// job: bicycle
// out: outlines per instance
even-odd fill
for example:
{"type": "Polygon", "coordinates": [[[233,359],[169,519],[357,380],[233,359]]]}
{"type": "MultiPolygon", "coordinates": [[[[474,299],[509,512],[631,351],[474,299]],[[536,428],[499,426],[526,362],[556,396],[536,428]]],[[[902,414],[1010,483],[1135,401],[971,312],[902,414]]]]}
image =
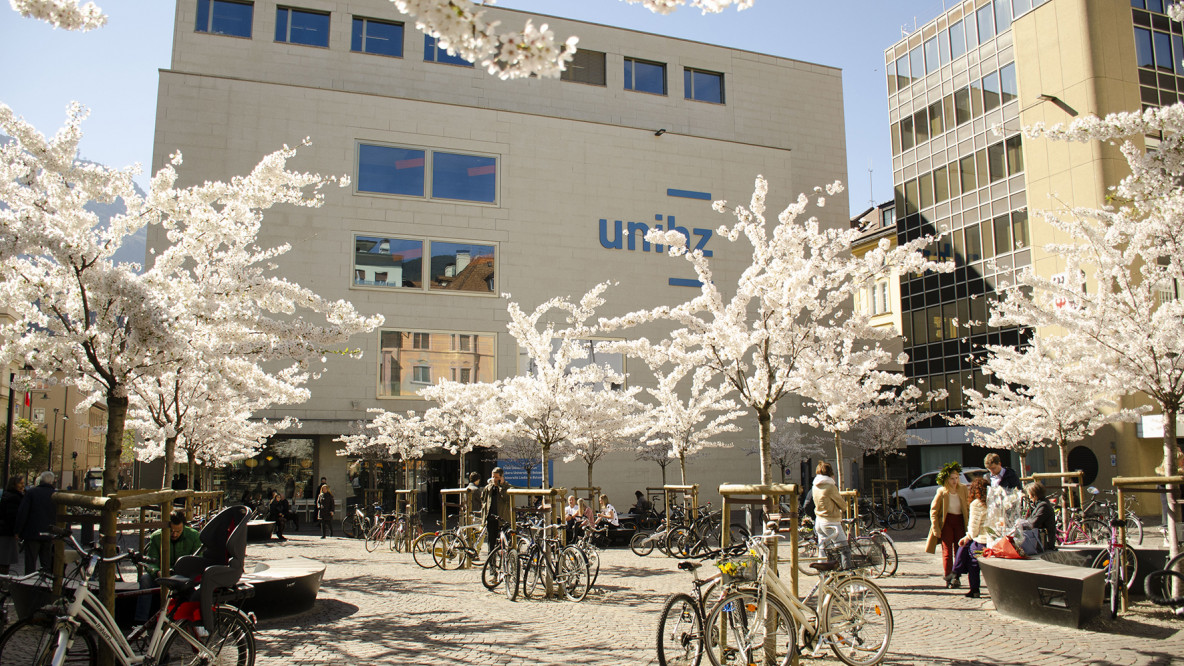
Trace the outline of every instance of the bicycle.
{"type": "Polygon", "coordinates": [[[254,618],[224,601],[229,596],[240,598],[252,592],[250,585],[239,585],[215,595],[214,619],[210,622],[192,618],[190,607],[198,602],[177,603],[172,594],[192,592],[196,585],[192,580],[181,576],[160,579],[166,594],[143,653],[137,651],[119,629],[114,618],[90,588],[89,583],[100,564],[113,565],[126,559],[139,563],[148,562],[141,554],[130,550],[110,558],[103,558],[98,547],[84,549],[68,531],[54,528],[53,538],[64,541],[81,555],[71,577],[74,588],[54,603],[27,619],[16,622],[0,635],[0,666],[60,666],[64,664],[95,664],[98,654],[96,641],[101,641],[120,666],[151,663],[156,665],[229,664],[252,666],[255,658],[254,618]]]}
{"type": "MultiPolygon", "coordinates": [[[[355,506],[353,513],[342,517],[341,528],[342,532],[346,538],[364,538],[370,531],[373,525],[373,521],[360,506],[355,506]]],[[[381,513],[381,505],[376,503],[372,508],[373,513],[381,513]]]]}
{"type": "Polygon", "coordinates": [[[669,540],[671,532],[668,521],[664,519],[660,522],[657,531],[651,532],[639,531],[630,538],[630,548],[636,555],[644,557],[651,553],[656,547],[666,554],[671,556],[669,540]]]}
{"type": "MultiPolygon", "coordinates": [[[[701,562],[685,560],[678,563],[677,569],[691,573],[693,579],[690,593],[680,592],[670,595],[663,606],[657,627],[657,653],[659,666],[698,666],[702,657],[704,641],[703,620],[709,604],[722,597],[717,592],[722,576],[722,571],[707,578],[699,578],[698,569],[702,567],[701,562]]],[[[729,549],[734,554],[742,553],[745,547],[742,543],[729,549]]],[[[704,555],[700,560],[718,556],[720,552],[716,551],[704,555]]]]}
{"type": "Polygon", "coordinates": [[[1145,578],[1144,587],[1147,596],[1154,604],[1168,607],[1178,614],[1184,612],[1184,552],[1171,559],[1163,569],[1149,573],[1145,578]]]}
{"type": "Polygon", "coordinates": [[[384,540],[393,539],[398,523],[398,514],[381,514],[376,516],[374,522],[365,536],[365,540],[364,545],[367,552],[374,552],[384,540]]]}
{"type": "Polygon", "coordinates": [[[907,530],[916,525],[916,513],[898,498],[894,498],[893,502],[888,506],[870,499],[864,498],[859,500],[858,523],[861,531],[870,531],[877,525],[898,530],[907,530]]]}
{"type": "Polygon", "coordinates": [[[594,544],[592,538],[591,530],[584,530],[580,537],[574,540],[573,545],[581,550],[588,562],[589,582],[589,587],[594,586],[599,575],[601,559],[600,552],[601,549],[594,544]]]}
{"type": "Polygon", "coordinates": [[[539,594],[541,587],[548,594],[552,584],[557,584],[559,592],[572,601],[582,601],[590,588],[588,562],[582,551],[574,546],[566,546],[559,550],[559,538],[547,537],[545,532],[563,528],[562,523],[535,528],[525,553],[520,555],[522,591],[526,598],[532,598],[539,594]]]}
{"type": "MultiPolygon", "coordinates": [[[[820,656],[823,649],[828,648],[843,662],[852,666],[870,666],[883,661],[891,640],[893,625],[892,613],[884,594],[872,581],[854,571],[841,569],[841,564],[833,559],[811,564],[819,576],[818,584],[804,599],[817,595],[816,610],[798,598],[769,566],[770,559],[767,541],[779,537],[766,527],[766,533],[748,540],[749,554],[720,561],[728,591],[705,616],[705,651],[713,665],[758,663],[762,658],[765,663],[789,664],[798,650],[811,650],[814,656],[820,656]]],[[[828,549],[828,556],[839,555],[836,549],[828,549]]]]}
{"type": "MultiPolygon", "coordinates": [[[[1105,491],[1106,495],[1115,496],[1114,500],[1105,500],[1096,498],[1101,492],[1095,487],[1091,486],[1086,489],[1094,497],[1081,513],[1083,520],[1095,519],[1101,521],[1103,526],[1108,525],[1109,520],[1117,516],[1117,491],[1105,491]]],[[[1144,537],[1143,523],[1137,514],[1137,498],[1133,496],[1127,501],[1123,516],[1127,522],[1126,533],[1128,542],[1137,545],[1141,545],[1144,537]]]]}
{"type": "Polygon", "coordinates": [[[1108,597],[1111,618],[1116,618],[1121,605],[1122,593],[1132,585],[1137,573],[1137,555],[1130,545],[1119,543],[1119,529],[1125,526],[1125,518],[1112,518],[1110,522],[1110,533],[1107,548],[1098,554],[1091,565],[1094,569],[1106,569],[1106,593],[1108,597]]]}

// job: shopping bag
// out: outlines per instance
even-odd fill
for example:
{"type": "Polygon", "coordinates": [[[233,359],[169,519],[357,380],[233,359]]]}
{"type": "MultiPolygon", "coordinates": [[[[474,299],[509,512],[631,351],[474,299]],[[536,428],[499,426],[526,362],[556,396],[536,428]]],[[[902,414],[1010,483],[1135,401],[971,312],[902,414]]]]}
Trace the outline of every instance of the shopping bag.
{"type": "Polygon", "coordinates": [[[1003,537],[991,543],[982,553],[982,557],[996,557],[1004,559],[1024,559],[1024,557],[1018,550],[1010,537],[1003,537]]]}

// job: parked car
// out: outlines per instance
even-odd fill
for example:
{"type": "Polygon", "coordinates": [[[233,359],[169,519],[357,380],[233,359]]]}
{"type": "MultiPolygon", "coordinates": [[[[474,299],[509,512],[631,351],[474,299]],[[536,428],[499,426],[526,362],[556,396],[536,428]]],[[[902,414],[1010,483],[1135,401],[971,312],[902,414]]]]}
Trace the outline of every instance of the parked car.
{"type": "MultiPolygon", "coordinates": [[[[938,488],[936,479],[938,470],[921,475],[908,486],[901,489],[895,496],[899,496],[911,508],[920,515],[925,515],[935,496],[938,488]]],[[[961,482],[967,484],[982,476],[989,475],[989,471],[982,468],[964,468],[960,476],[961,482]]]]}

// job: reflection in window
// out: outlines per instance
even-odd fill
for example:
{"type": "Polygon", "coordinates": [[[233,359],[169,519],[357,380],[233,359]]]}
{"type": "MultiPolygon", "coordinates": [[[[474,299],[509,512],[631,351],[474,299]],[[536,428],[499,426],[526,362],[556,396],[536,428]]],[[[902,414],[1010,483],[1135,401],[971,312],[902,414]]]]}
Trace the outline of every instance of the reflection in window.
{"type": "Polygon", "coordinates": [[[1154,41],[1156,68],[1162,71],[1170,72],[1174,71],[1172,50],[1170,34],[1158,31],[1154,33],[1154,41]]]}
{"type": "Polygon", "coordinates": [[[252,34],[253,3],[248,2],[239,2],[232,0],[198,0],[195,31],[209,33],[251,38],[252,34]]]}
{"type": "Polygon", "coordinates": [[[915,144],[915,138],[913,126],[913,115],[900,120],[901,144],[903,149],[906,150],[913,148],[915,144]]]}
{"type": "Polygon", "coordinates": [[[973,80],[970,84],[970,89],[971,113],[973,117],[979,117],[983,112],[982,87],[982,80],[973,80]]]}
{"type": "Polygon", "coordinates": [[[1154,67],[1154,58],[1151,32],[1143,28],[1134,28],[1136,50],[1137,66],[1142,67],[1154,67]]]}
{"type": "Polygon", "coordinates": [[[938,50],[938,38],[935,37],[928,40],[924,43],[924,50],[926,65],[925,70],[926,74],[933,72],[939,67],[940,57],[938,50]]]}
{"type": "Polygon", "coordinates": [[[1011,230],[1010,217],[1006,214],[993,219],[996,255],[1003,254],[1010,251],[1012,247],[1011,238],[1011,230]]]}
{"type": "Polygon", "coordinates": [[[942,103],[940,100],[928,106],[929,128],[929,133],[930,137],[936,137],[944,131],[944,126],[942,114],[942,103]]]}
{"type": "Polygon", "coordinates": [[[966,39],[963,21],[958,21],[951,25],[949,29],[949,37],[951,48],[951,57],[956,58],[966,53],[966,39]]]}
{"type": "Polygon", "coordinates": [[[561,80],[602,86],[606,85],[606,78],[605,53],[582,48],[577,51],[572,60],[568,63],[560,76],[561,80]]]}
{"type": "Polygon", "coordinates": [[[898,88],[902,89],[908,86],[911,82],[911,78],[909,75],[909,65],[908,56],[906,53],[896,60],[895,69],[898,84],[898,88]]]}
{"type": "Polygon", "coordinates": [[[474,382],[490,382],[496,380],[496,370],[494,362],[495,336],[491,334],[463,334],[471,340],[467,349],[456,349],[452,343],[455,334],[450,332],[418,332],[391,330],[382,330],[380,336],[378,398],[416,397],[416,391],[438,379],[455,377],[457,381],[474,382]]]}
{"type": "Polygon", "coordinates": [[[283,7],[277,7],[277,13],[275,35],[276,42],[325,47],[329,47],[329,32],[330,14],[283,7]]]}
{"type": "Polygon", "coordinates": [[[354,284],[358,286],[401,287],[418,288],[422,286],[423,241],[365,236],[355,236],[354,284]]]}
{"type": "Polygon", "coordinates": [[[983,78],[984,111],[988,111],[992,110],[1000,105],[1000,93],[999,72],[992,72],[983,78]]]}
{"type": "Polygon", "coordinates": [[[424,50],[424,62],[432,62],[469,67],[473,67],[473,63],[457,55],[450,55],[446,49],[440,47],[437,39],[429,35],[425,35],[424,50]]]}
{"type": "Polygon", "coordinates": [[[988,145],[987,152],[988,170],[990,182],[995,182],[1007,176],[1006,170],[1004,145],[1003,141],[989,146],[988,145]]]}
{"type": "Polygon", "coordinates": [[[359,148],[358,191],[415,196],[424,197],[425,151],[415,149],[361,144],[359,148]]]}
{"type": "Polygon", "coordinates": [[[965,227],[965,255],[967,263],[974,263],[982,260],[983,256],[981,250],[981,246],[979,228],[977,224],[973,224],[965,227]]]}
{"type": "Polygon", "coordinates": [[[724,91],[723,74],[687,68],[684,71],[684,98],[693,100],[720,104],[724,104],[724,91]]]}
{"type": "Polygon", "coordinates": [[[940,203],[949,199],[949,190],[947,168],[945,165],[933,171],[933,181],[935,193],[935,202],[940,203]]]}
{"type": "Polygon", "coordinates": [[[1001,101],[1004,105],[1018,97],[1018,89],[1015,66],[1014,62],[1001,68],[999,72],[1001,93],[1001,101]]]}
{"type": "Polygon", "coordinates": [[[969,88],[963,88],[954,92],[954,103],[956,124],[960,125],[968,121],[972,118],[969,88]]]}
{"type": "Polygon", "coordinates": [[[1019,250],[1028,247],[1028,215],[1026,210],[1015,211],[1011,214],[1013,246],[1014,250],[1019,250]]]}
{"type": "Polygon", "coordinates": [[[665,64],[645,61],[629,58],[624,58],[624,89],[661,95],[666,95],[665,64]]]}
{"type": "Polygon", "coordinates": [[[395,57],[403,57],[403,24],[372,19],[355,17],[352,24],[351,51],[356,52],[383,55],[395,57]]]}
{"type": "Polygon", "coordinates": [[[979,9],[976,16],[977,20],[978,36],[977,44],[982,44],[995,36],[995,29],[993,21],[993,8],[989,4],[979,9]]]}
{"type": "Polygon", "coordinates": [[[959,167],[962,192],[969,192],[977,188],[975,165],[973,155],[969,155],[959,160],[959,167]]]}
{"type": "Polygon", "coordinates": [[[910,72],[912,80],[917,80],[923,77],[925,73],[924,54],[923,56],[922,46],[917,46],[911,50],[909,54],[910,66],[910,72]]]}
{"type": "Polygon", "coordinates": [[[430,288],[434,290],[444,290],[486,293],[495,293],[495,260],[494,246],[438,241],[431,241],[430,288]]]}
{"type": "Polygon", "coordinates": [[[491,203],[496,202],[496,159],[492,157],[437,152],[433,154],[432,185],[432,197],[438,198],[491,203]]]}
{"type": "Polygon", "coordinates": [[[929,125],[926,109],[923,109],[914,115],[914,119],[913,123],[916,134],[916,140],[917,146],[930,139],[928,131],[929,125]]]}
{"type": "Polygon", "coordinates": [[[1022,147],[1022,139],[1021,135],[1016,135],[1005,140],[1006,148],[1006,154],[1008,174],[1014,175],[1023,171],[1024,167],[1022,147]]]}
{"type": "Polygon", "coordinates": [[[995,0],[995,15],[997,32],[1002,33],[1010,28],[1012,20],[1011,0],[995,0]]]}

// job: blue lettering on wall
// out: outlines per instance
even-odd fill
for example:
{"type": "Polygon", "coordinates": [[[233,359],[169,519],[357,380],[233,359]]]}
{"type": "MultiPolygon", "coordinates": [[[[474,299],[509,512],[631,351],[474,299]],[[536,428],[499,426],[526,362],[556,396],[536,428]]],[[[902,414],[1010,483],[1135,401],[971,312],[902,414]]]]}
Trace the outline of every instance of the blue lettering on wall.
{"type": "MultiPolygon", "coordinates": [[[[608,218],[599,218],[599,240],[603,249],[637,251],[640,237],[640,252],[652,252],[658,255],[666,255],[667,247],[663,244],[649,242],[645,237],[651,229],[659,231],[664,229],[680,233],[685,239],[685,245],[688,251],[701,251],[704,257],[712,257],[713,253],[707,246],[713,235],[712,229],[702,228],[688,228],[678,224],[674,215],[654,214],[654,224],[641,223],[631,221],[613,220],[611,231],[608,218]]],[[[670,188],[667,192],[667,196],[703,200],[711,200],[711,193],[670,188]]],[[[673,286],[701,286],[700,282],[694,279],[670,278],[668,283],[673,286]]]]}
{"type": "Polygon", "coordinates": [[[599,220],[600,244],[607,249],[622,249],[622,221],[618,220],[614,222],[615,226],[614,239],[610,241],[608,237],[607,220],[603,218],[599,220]]]}

